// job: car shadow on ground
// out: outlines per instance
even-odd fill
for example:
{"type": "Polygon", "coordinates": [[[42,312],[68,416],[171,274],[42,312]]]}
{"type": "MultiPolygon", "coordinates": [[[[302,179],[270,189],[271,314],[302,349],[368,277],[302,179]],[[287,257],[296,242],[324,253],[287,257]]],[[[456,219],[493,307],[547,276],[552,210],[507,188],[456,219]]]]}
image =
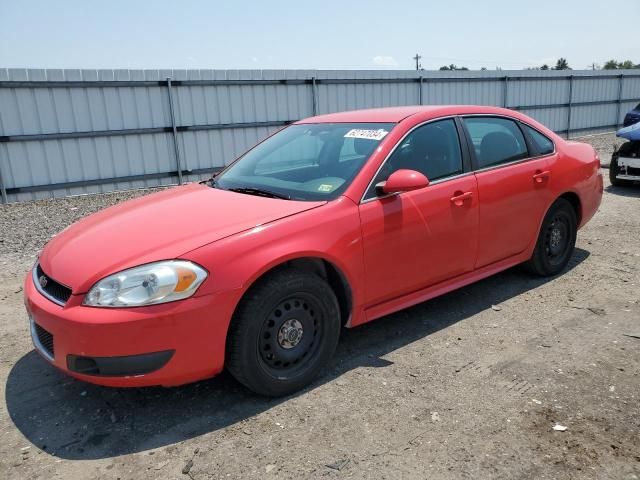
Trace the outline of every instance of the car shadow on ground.
{"type": "MultiPolygon", "coordinates": [[[[11,370],[6,385],[6,406],[12,420],[21,433],[39,449],[65,459],[90,459],[107,458],[166,446],[232,425],[269,409],[291,398],[268,399],[254,395],[239,385],[226,372],[213,379],[171,389],[158,388],[118,389],[95,386],[71,379],[48,364],[33,351],[20,359],[11,370]]],[[[536,288],[552,279],[534,278],[517,267],[464,288],[352,330],[344,330],[335,358],[328,372],[305,391],[311,390],[353,369],[364,366],[383,368],[393,363],[382,358],[387,354],[502,302],[536,288]]],[[[589,252],[577,248],[568,267],[569,271],[589,257],[589,252]]]]}
{"type": "Polygon", "coordinates": [[[606,192],[612,194],[621,196],[628,197],[640,198],[640,181],[635,183],[627,186],[618,186],[608,185],[605,189],[606,192]]]}

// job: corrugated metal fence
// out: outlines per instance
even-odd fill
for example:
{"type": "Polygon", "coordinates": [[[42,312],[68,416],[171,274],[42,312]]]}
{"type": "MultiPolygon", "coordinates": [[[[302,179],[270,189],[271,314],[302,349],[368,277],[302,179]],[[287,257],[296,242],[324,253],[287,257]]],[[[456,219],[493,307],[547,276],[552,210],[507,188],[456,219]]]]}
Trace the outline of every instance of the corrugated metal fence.
{"type": "Polygon", "coordinates": [[[640,71],[484,71],[478,72],[346,71],[294,70],[289,71],[217,70],[48,70],[0,69],[0,190],[3,202],[152,186],[200,179],[233,160],[247,148],[282,126],[310,115],[360,108],[420,104],[478,104],[503,106],[524,112],[565,136],[615,129],[621,123],[624,113],[640,101],[640,71]]]}

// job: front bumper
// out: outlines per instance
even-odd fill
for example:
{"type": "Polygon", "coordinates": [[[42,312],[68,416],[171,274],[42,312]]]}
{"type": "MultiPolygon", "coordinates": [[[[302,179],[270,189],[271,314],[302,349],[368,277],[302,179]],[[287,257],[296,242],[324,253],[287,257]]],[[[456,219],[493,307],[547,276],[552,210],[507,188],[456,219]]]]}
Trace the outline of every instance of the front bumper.
{"type": "Polygon", "coordinates": [[[620,156],[617,159],[618,171],[616,174],[616,178],[623,180],[640,180],[640,158],[637,158],[620,156]]]}
{"type": "Polygon", "coordinates": [[[32,337],[37,351],[48,361],[67,374],[87,382],[116,387],[174,386],[212,377],[223,369],[226,334],[236,301],[237,292],[217,293],[159,305],[131,308],[104,308],[88,307],[81,304],[83,295],[72,295],[62,307],[41,294],[36,288],[30,273],[24,281],[25,305],[29,315],[32,337]]]}

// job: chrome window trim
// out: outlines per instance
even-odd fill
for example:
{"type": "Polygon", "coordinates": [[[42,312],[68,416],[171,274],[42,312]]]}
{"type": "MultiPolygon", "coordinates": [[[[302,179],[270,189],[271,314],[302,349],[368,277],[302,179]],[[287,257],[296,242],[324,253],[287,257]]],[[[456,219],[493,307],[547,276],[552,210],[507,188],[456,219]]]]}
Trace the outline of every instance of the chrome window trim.
{"type": "MultiPolygon", "coordinates": [[[[377,199],[387,198],[403,192],[397,192],[381,196],[374,196],[369,198],[365,198],[368,192],[381,169],[382,169],[391,156],[407,137],[409,135],[415,130],[427,124],[443,120],[452,119],[455,123],[455,118],[460,115],[455,114],[427,120],[421,123],[417,124],[404,134],[396,143],[392,150],[388,153],[372,177],[365,190],[363,193],[359,203],[362,204],[377,199]]],[[[439,183],[437,182],[448,180],[456,177],[465,175],[473,172],[463,172],[454,176],[443,177],[430,183],[428,185],[439,183]]],[[[462,150],[462,146],[459,138],[458,138],[461,155],[462,166],[464,170],[464,154],[462,150]]]]}
{"type": "MultiPolygon", "coordinates": [[[[39,280],[37,276],[37,268],[40,263],[36,263],[32,269],[32,279],[36,290],[46,298],[59,306],[64,307],[65,303],[53,297],[43,290],[40,285],[39,280]]],[[[68,286],[61,284],[62,285],[71,290],[68,286]]]]}
{"type": "Polygon", "coordinates": [[[534,157],[528,157],[521,159],[495,165],[490,166],[480,169],[474,170],[473,173],[480,173],[497,169],[503,167],[515,165],[522,163],[547,157],[551,156],[555,154],[555,152],[549,154],[533,156],[534,157]]]}
{"type": "MultiPolygon", "coordinates": [[[[383,161],[368,184],[360,200],[360,204],[367,203],[372,200],[388,198],[392,196],[398,195],[403,192],[397,192],[388,194],[381,196],[365,197],[379,172],[386,163],[390,157],[404,140],[410,134],[416,129],[429,123],[441,120],[460,118],[463,122],[465,117],[495,117],[507,119],[524,125],[536,131],[552,142],[554,148],[553,152],[546,154],[531,156],[510,162],[494,165],[479,169],[474,169],[473,164],[470,171],[455,175],[441,178],[429,183],[431,185],[458,178],[471,174],[479,173],[517,164],[552,156],[557,154],[557,146],[555,141],[528,123],[517,118],[503,114],[481,113],[471,113],[467,114],[457,114],[431,119],[416,125],[407,132],[396,144],[383,161]]],[[[471,142],[470,148],[474,148],[473,155],[475,158],[475,148],[471,139],[466,142],[471,142]]],[[[462,145],[459,138],[460,148],[462,154],[462,145]]],[[[526,143],[526,134],[522,132],[524,137],[526,143]]]]}
{"type": "Polygon", "coordinates": [[[34,319],[30,317],[29,319],[30,325],[30,331],[32,339],[35,349],[47,359],[52,362],[54,362],[54,359],[44,347],[40,341],[38,337],[35,325],[34,319]]]}

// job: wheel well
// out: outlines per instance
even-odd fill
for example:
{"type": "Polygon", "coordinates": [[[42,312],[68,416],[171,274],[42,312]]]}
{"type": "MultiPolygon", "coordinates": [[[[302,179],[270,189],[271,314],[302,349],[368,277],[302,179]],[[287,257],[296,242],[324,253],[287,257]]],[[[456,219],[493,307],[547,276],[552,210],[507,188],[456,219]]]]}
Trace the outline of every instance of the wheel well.
{"type": "Polygon", "coordinates": [[[576,214],[577,221],[578,225],[581,225],[582,215],[581,203],[578,195],[572,192],[566,192],[558,198],[562,198],[568,201],[572,206],[576,214]]]}
{"type": "Polygon", "coordinates": [[[260,277],[255,280],[254,284],[277,271],[284,269],[294,269],[309,272],[318,275],[326,281],[333,291],[338,301],[341,317],[341,321],[344,326],[348,322],[352,309],[352,292],[349,284],[343,273],[334,265],[329,261],[316,257],[303,257],[290,260],[278,265],[263,273],[260,277]]]}

